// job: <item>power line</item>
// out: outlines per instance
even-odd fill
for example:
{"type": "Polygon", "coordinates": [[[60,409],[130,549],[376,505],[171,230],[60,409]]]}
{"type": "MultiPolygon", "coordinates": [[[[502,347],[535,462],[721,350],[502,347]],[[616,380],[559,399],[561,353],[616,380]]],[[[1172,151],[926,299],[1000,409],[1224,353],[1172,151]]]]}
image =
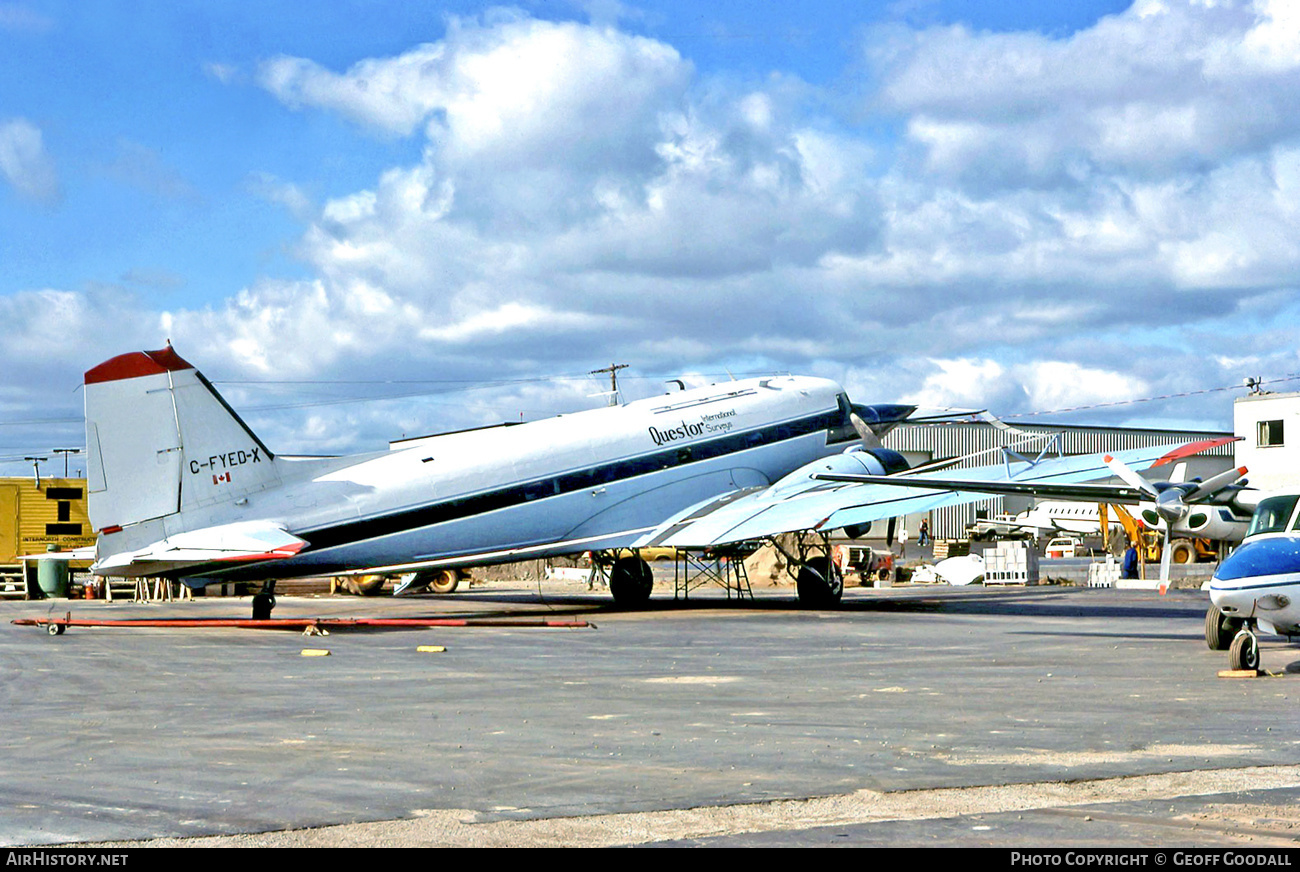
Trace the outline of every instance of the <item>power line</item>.
{"type": "MultiPolygon", "coordinates": [[[[1002,416],[1008,418],[1017,418],[1059,414],[1071,412],[1129,405],[1175,399],[1226,391],[1245,389],[1242,384],[1231,385],[1118,401],[1086,405],[1052,410],[1012,413],[1002,416]]],[[[1300,379],[1300,372],[1272,379],[1260,379],[1258,385],[1283,383],[1300,379]]]]}

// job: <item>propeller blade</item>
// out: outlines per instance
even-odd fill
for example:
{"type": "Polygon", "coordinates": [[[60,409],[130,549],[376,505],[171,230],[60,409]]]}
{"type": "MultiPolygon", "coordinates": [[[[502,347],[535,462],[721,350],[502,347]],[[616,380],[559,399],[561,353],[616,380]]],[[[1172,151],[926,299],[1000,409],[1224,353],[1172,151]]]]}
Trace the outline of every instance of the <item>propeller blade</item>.
{"type": "Polygon", "coordinates": [[[1201,483],[1183,498],[1188,502],[1194,502],[1210,496],[1240,480],[1248,471],[1246,467],[1242,466],[1218,474],[1201,483]]]}
{"type": "Polygon", "coordinates": [[[1169,525],[1166,525],[1161,554],[1160,577],[1158,592],[1161,597],[1167,593],[1169,581],[1171,557],[1171,550],[1170,546],[1171,536],[1169,525]]]}
{"type": "Polygon", "coordinates": [[[892,517],[888,520],[886,534],[886,539],[887,547],[892,547],[894,539],[897,519],[892,517]]]}
{"type": "Polygon", "coordinates": [[[858,415],[856,411],[852,411],[848,417],[854,429],[857,433],[864,448],[869,450],[883,447],[881,440],[870,428],[862,418],[858,415]]]}
{"type": "Polygon", "coordinates": [[[1138,489],[1154,497],[1158,497],[1159,493],[1152,484],[1126,464],[1116,459],[1112,455],[1107,455],[1102,459],[1114,474],[1131,487],[1138,489]]]}

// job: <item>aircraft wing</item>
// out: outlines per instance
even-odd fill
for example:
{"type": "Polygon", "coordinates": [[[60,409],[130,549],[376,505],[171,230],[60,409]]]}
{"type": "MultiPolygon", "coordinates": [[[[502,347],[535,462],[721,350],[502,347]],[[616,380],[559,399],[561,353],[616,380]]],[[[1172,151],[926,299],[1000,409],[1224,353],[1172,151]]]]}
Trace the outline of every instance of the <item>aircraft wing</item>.
{"type": "Polygon", "coordinates": [[[1233,440],[1228,439],[1094,454],[1031,460],[1009,452],[1003,463],[953,471],[943,477],[923,472],[883,476],[864,473],[863,463],[850,452],[818,460],[799,469],[767,488],[732,492],[694,506],[669,519],[637,542],[636,547],[663,546],[703,548],[801,530],[824,531],[981,500],[992,494],[1027,493],[1057,496],[1070,487],[1071,498],[1104,501],[1139,501],[1137,489],[1122,485],[1096,485],[1080,490],[1081,483],[1113,476],[1105,458],[1114,458],[1136,469],[1160,466],[1233,440]]]}
{"type": "Polygon", "coordinates": [[[90,568],[92,572],[105,575],[144,576],[215,562],[251,562],[291,558],[306,546],[306,541],[289,533],[280,526],[269,522],[251,521],[208,527],[177,534],[138,550],[121,552],[103,557],[90,568]]]}

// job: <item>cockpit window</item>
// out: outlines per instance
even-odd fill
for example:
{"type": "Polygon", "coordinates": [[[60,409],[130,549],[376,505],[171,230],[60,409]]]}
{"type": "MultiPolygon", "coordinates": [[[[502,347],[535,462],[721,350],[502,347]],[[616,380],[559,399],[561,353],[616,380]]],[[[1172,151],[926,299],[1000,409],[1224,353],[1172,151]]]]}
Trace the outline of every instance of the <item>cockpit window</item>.
{"type": "Polygon", "coordinates": [[[1257,534],[1283,531],[1287,529],[1287,525],[1300,498],[1300,495],[1285,495],[1266,499],[1261,501],[1255,511],[1246,535],[1249,537],[1257,534]]]}

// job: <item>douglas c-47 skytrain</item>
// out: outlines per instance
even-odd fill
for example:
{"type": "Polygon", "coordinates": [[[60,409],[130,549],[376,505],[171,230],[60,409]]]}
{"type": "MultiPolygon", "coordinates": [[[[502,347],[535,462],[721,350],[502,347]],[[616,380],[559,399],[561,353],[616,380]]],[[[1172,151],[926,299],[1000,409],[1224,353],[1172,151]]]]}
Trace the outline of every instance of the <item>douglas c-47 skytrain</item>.
{"type": "MultiPolygon", "coordinates": [[[[276,578],[353,572],[418,573],[584,552],[663,546],[701,549],[798,532],[790,562],[801,603],[824,608],[840,602],[843,581],[827,556],[829,531],[847,527],[858,533],[874,521],[985,498],[975,491],[919,491],[894,484],[899,475],[914,483],[929,473],[909,471],[903,457],[881,446],[881,437],[916,410],[910,405],[854,405],[840,386],[826,379],[789,376],[736,381],[538,421],[404,441],[394,450],[345,457],[297,458],[276,456],[259,440],[200,373],[169,347],[156,351],[127,353],[96,366],[84,375],[90,518],[99,533],[94,572],[104,575],[176,577],[191,586],[234,580],[264,582],[253,604],[254,617],[269,617],[276,578]],[[834,479],[855,475],[889,476],[884,484],[834,479]]],[[[960,470],[961,481],[1080,482],[1111,475],[1101,456],[1031,456],[1007,449],[999,464],[960,470]]],[[[637,606],[649,597],[653,583],[648,565],[636,555],[614,561],[608,584],[618,605],[637,606]]],[[[1116,452],[1115,457],[1136,468],[1163,463],[1206,447],[1192,444],[1116,452]]]]}

